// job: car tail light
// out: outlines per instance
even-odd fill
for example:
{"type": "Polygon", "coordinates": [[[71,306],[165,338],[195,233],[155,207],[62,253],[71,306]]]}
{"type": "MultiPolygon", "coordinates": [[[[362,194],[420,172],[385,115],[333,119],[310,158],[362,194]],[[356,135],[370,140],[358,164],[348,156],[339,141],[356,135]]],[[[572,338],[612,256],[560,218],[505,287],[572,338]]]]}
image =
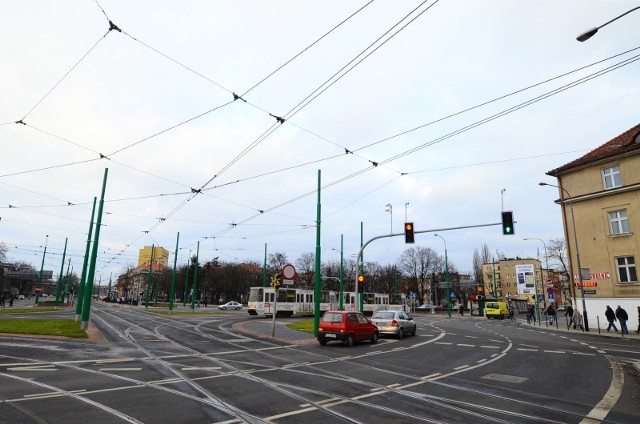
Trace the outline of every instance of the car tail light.
{"type": "Polygon", "coordinates": [[[395,320],[393,320],[391,324],[392,326],[396,327],[398,326],[398,322],[395,320]]]}

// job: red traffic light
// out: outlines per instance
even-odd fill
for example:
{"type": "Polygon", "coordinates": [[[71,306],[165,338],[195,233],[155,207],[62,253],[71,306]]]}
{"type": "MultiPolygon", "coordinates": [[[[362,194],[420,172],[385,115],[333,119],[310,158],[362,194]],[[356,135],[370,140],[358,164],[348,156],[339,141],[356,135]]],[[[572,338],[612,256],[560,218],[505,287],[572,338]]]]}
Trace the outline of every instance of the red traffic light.
{"type": "Polygon", "coordinates": [[[405,222],[404,227],[405,243],[413,243],[415,242],[414,237],[414,226],[412,222],[405,222]]]}
{"type": "Polygon", "coordinates": [[[357,276],[358,283],[363,284],[365,281],[365,276],[361,274],[357,276]]]}

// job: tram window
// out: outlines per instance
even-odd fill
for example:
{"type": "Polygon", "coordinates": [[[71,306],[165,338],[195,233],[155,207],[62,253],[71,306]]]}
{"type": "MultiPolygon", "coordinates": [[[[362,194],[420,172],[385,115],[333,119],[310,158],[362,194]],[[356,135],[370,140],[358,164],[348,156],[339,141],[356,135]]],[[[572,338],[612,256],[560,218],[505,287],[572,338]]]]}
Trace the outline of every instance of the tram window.
{"type": "Polygon", "coordinates": [[[286,301],[289,303],[295,303],[296,301],[296,294],[295,290],[288,290],[286,291],[287,299],[286,301]]]}
{"type": "Polygon", "coordinates": [[[254,288],[250,290],[249,302],[261,302],[263,301],[264,291],[262,288],[256,289],[254,288]]]}

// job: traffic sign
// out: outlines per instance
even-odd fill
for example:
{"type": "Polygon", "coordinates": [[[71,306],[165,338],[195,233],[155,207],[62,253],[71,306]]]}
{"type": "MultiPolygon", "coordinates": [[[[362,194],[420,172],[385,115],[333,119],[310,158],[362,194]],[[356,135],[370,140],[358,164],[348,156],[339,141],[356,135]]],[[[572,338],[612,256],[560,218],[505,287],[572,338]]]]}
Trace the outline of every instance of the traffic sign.
{"type": "Polygon", "coordinates": [[[283,267],[282,271],[282,275],[285,280],[291,280],[295,277],[296,273],[295,267],[291,264],[287,264],[283,267]]]}
{"type": "Polygon", "coordinates": [[[42,292],[42,288],[40,287],[36,287],[34,291],[36,292],[34,293],[40,293],[42,292]]]}

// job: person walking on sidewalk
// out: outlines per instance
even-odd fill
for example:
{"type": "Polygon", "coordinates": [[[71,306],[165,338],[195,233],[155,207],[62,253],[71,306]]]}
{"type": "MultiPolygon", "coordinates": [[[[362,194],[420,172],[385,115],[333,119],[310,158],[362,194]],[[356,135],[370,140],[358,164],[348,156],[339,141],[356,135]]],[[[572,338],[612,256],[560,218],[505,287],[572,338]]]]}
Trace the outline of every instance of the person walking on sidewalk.
{"type": "Polygon", "coordinates": [[[574,310],[572,306],[570,304],[567,308],[567,309],[565,312],[564,317],[568,317],[568,327],[570,327],[573,325],[575,329],[574,312],[574,310]]]}
{"type": "Polygon", "coordinates": [[[535,310],[535,306],[534,305],[530,305],[528,306],[527,315],[527,321],[530,325],[532,320],[534,325],[536,322],[535,310]]]}
{"type": "Polygon", "coordinates": [[[614,332],[619,332],[615,324],[616,318],[614,311],[611,309],[609,305],[607,305],[606,308],[605,315],[607,320],[609,324],[607,328],[607,332],[609,332],[612,327],[616,331],[614,332]]]}
{"type": "Polygon", "coordinates": [[[548,324],[550,325],[554,324],[555,319],[556,315],[556,312],[553,306],[553,304],[550,304],[547,308],[545,312],[547,314],[548,324]]]}
{"type": "Polygon", "coordinates": [[[628,319],[628,315],[626,311],[619,305],[617,305],[617,308],[615,312],[615,315],[620,324],[621,328],[621,331],[622,335],[627,334],[628,334],[628,330],[626,322],[628,319]]]}
{"type": "Polygon", "coordinates": [[[515,313],[513,305],[509,304],[508,306],[508,310],[509,316],[510,321],[515,322],[515,317],[514,315],[515,313]]]}
{"type": "Polygon", "coordinates": [[[584,331],[583,320],[582,316],[579,310],[575,308],[573,317],[574,321],[574,329],[579,328],[583,331],[584,331]]]}

